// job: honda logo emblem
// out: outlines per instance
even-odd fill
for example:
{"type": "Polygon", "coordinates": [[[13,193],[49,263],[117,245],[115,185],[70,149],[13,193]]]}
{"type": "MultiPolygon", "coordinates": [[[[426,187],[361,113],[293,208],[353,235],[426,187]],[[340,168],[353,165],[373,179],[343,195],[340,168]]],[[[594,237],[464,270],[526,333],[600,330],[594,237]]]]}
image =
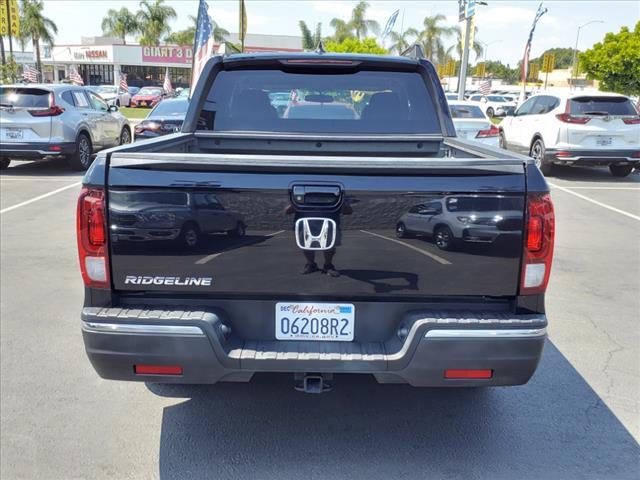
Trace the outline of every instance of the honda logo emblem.
{"type": "Polygon", "coordinates": [[[304,250],[331,250],[335,244],[337,232],[336,221],[326,218],[301,218],[296,221],[295,226],[295,234],[298,247],[304,250]]]}

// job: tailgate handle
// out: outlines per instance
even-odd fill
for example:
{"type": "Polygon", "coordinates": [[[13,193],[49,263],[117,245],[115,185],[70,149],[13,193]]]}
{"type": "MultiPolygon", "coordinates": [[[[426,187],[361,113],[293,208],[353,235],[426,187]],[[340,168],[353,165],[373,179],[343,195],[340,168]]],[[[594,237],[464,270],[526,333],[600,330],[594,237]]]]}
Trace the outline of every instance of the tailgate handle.
{"type": "Polygon", "coordinates": [[[314,185],[295,185],[292,189],[292,201],[296,206],[305,207],[335,207],[340,203],[342,195],[342,191],[340,186],[314,185]]]}

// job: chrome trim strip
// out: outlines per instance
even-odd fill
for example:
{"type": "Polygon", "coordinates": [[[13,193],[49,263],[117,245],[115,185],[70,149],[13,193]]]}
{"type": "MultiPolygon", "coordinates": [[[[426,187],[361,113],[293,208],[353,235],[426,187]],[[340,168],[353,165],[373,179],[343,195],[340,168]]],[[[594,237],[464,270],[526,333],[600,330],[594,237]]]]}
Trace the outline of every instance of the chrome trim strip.
{"type": "Polygon", "coordinates": [[[105,323],[83,322],[82,330],[93,333],[125,333],[142,334],[165,335],[190,336],[204,336],[204,333],[200,327],[192,326],[140,324],[127,324],[105,323]]]}
{"type": "Polygon", "coordinates": [[[3,148],[3,153],[8,155],[13,154],[17,155],[26,153],[27,154],[31,154],[36,153],[40,155],[47,156],[55,156],[62,155],[62,151],[56,151],[34,150],[27,150],[11,149],[7,149],[3,148]]]}
{"type": "Polygon", "coordinates": [[[554,158],[559,161],[562,160],[578,161],[581,160],[592,160],[596,161],[601,160],[612,160],[632,162],[639,161],[640,158],[629,157],[621,156],[585,156],[563,157],[558,157],[554,155],[554,158]]]}
{"type": "Polygon", "coordinates": [[[542,337],[546,335],[546,327],[534,329],[489,329],[485,330],[481,329],[433,329],[426,332],[425,338],[529,338],[542,337]]]}

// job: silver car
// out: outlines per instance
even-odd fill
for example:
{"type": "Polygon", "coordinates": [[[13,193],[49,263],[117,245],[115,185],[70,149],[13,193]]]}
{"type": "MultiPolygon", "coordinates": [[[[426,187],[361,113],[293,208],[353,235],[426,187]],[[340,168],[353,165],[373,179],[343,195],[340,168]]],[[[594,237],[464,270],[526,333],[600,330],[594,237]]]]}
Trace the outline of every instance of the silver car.
{"type": "Polygon", "coordinates": [[[103,149],[131,142],[132,130],[128,120],[119,112],[117,106],[110,106],[99,96],[83,88],[65,84],[31,84],[27,85],[0,85],[0,169],[8,168],[11,160],[36,160],[64,156],[72,168],[79,170],[85,170],[90,166],[93,159],[93,153],[103,149]]]}

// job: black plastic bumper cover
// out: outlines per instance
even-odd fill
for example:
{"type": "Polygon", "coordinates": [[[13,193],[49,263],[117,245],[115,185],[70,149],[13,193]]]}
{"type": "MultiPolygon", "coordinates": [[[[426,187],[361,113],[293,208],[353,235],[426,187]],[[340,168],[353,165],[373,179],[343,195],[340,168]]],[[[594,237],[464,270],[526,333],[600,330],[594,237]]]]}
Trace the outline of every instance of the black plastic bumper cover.
{"type": "Polygon", "coordinates": [[[84,343],[90,361],[100,376],[109,379],[171,383],[214,383],[220,381],[249,381],[254,372],[372,373],[380,383],[408,383],[414,386],[483,386],[518,385],[526,383],[534,373],[541,356],[546,335],[546,318],[542,315],[528,315],[508,316],[494,313],[489,318],[473,317],[440,312],[436,314],[416,313],[403,320],[401,336],[382,342],[364,343],[340,342],[247,341],[236,338],[226,327],[218,314],[208,311],[101,308],[84,308],[82,314],[84,343]],[[133,365],[181,365],[182,375],[168,376],[135,374],[133,365]],[[489,369],[494,372],[491,379],[444,379],[445,369],[489,369]]]}

